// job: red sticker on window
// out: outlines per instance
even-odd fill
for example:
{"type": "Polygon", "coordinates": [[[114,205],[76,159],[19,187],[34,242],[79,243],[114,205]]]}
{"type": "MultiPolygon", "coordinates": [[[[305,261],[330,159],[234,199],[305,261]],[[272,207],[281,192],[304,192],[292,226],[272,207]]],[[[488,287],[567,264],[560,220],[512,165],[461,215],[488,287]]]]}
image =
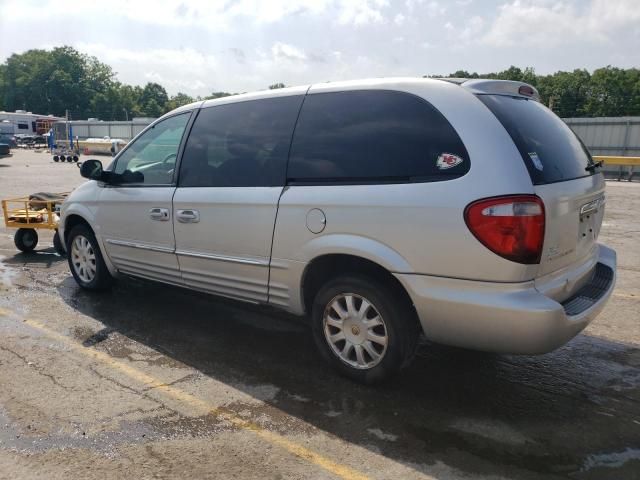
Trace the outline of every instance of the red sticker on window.
{"type": "Polygon", "coordinates": [[[463,158],[453,154],[447,153],[442,153],[437,159],[436,165],[439,170],[448,169],[457,166],[463,162],[463,158]]]}

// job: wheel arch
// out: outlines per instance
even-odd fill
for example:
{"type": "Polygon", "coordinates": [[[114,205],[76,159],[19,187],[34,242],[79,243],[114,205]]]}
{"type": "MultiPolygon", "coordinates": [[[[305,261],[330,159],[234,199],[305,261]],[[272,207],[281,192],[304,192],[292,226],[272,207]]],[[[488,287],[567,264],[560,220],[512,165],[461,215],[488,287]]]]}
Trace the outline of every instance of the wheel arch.
{"type": "MultiPolygon", "coordinates": [[[[331,279],[339,276],[352,274],[357,275],[363,275],[389,286],[396,294],[400,296],[415,313],[415,308],[407,291],[400,281],[386,268],[376,261],[358,255],[342,253],[331,253],[317,256],[306,265],[301,278],[301,286],[302,306],[305,313],[310,314],[315,297],[321,286],[331,279]]],[[[416,322],[418,317],[416,312],[416,322]]]]}
{"type": "Polygon", "coordinates": [[[95,233],[95,231],[90,223],[81,215],[76,213],[71,213],[73,214],[69,214],[65,217],[64,232],[64,238],[63,240],[65,245],[66,245],[68,234],[72,229],[78,225],[83,224],[89,228],[95,233]]]}
{"type": "Polygon", "coordinates": [[[74,208],[66,212],[64,216],[64,222],[62,231],[63,235],[62,241],[65,249],[67,248],[68,238],[69,232],[75,227],[79,225],[85,225],[92,231],[100,248],[104,262],[113,278],[118,276],[117,270],[111,261],[101,237],[98,231],[92,223],[88,219],[90,211],[85,207],[80,208],[82,209],[74,208]]]}

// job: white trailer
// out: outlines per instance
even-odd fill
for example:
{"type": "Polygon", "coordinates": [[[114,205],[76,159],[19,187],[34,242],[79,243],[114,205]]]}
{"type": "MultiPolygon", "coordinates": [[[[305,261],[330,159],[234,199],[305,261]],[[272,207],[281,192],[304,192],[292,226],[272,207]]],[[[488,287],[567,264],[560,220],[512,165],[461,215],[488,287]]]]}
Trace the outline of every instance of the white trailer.
{"type": "Polygon", "coordinates": [[[29,135],[44,134],[50,129],[52,124],[57,121],[64,120],[64,118],[51,115],[36,114],[22,110],[17,110],[14,112],[10,112],[0,111],[0,122],[4,122],[5,126],[7,122],[13,125],[13,134],[25,134],[29,135]]]}

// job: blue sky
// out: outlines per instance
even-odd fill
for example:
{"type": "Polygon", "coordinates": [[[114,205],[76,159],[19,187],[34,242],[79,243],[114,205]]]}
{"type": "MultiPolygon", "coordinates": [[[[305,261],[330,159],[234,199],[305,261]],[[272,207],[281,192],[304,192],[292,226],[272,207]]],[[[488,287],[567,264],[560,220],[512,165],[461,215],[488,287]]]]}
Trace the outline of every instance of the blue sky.
{"type": "Polygon", "coordinates": [[[171,94],[182,91],[195,96],[221,90],[237,92],[261,89],[276,81],[294,85],[323,81],[383,76],[445,74],[461,69],[482,72],[496,71],[513,65],[534,67],[538,73],[606,66],[634,67],[640,66],[640,3],[636,0],[484,0],[269,0],[207,1],[155,0],[150,2],[130,0],[91,1],[53,0],[0,0],[0,59],[31,48],[46,48],[68,44],[111,65],[122,82],[139,85],[153,80],[164,85],[171,94]]]}

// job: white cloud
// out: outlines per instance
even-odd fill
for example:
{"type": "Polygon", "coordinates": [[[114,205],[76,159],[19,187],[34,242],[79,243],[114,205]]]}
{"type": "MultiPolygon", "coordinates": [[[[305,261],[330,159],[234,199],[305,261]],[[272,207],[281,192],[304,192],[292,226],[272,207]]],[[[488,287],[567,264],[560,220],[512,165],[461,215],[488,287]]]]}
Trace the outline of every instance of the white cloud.
{"type": "Polygon", "coordinates": [[[105,2],[69,0],[54,0],[48,8],[45,0],[41,3],[28,3],[23,0],[2,0],[2,11],[11,12],[11,21],[22,21],[45,12],[48,19],[52,20],[95,17],[125,18],[143,24],[166,26],[195,26],[228,29],[235,19],[246,18],[258,24],[267,24],[276,22],[292,16],[329,14],[342,24],[364,25],[370,23],[380,23],[385,20],[381,10],[389,5],[387,0],[238,0],[231,2],[220,0],[156,0],[150,1],[134,0],[110,0],[105,2]]]}
{"type": "Polygon", "coordinates": [[[529,1],[517,0],[501,6],[498,14],[483,40],[486,44],[497,47],[520,45],[530,45],[550,47],[575,43],[598,43],[613,42],[623,29],[639,32],[637,23],[640,18],[640,9],[636,0],[594,0],[590,5],[580,4],[583,8],[577,8],[576,3],[569,2],[529,1]]]}
{"type": "Polygon", "coordinates": [[[94,55],[104,62],[112,66],[119,74],[119,78],[126,83],[141,84],[148,82],[158,82],[171,92],[184,91],[190,92],[206,90],[205,78],[216,79],[220,64],[216,56],[198,51],[192,48],[178,49],[156,49],[134,50],[122,48],[115,48],[103,44],[89,43],[80,43],[75,46],[83,52],[94,55]]]}
{"type": "Polygon", "coordinates": [[[560,39],[572,37],[585,28],[582,22],[576,22],[577,14],[572,5],[564,4],[544,5],[531,2],[523,3],[517,0],[512,3],[501,6],[498,16],[484,38],[485,42],[490,45],[497,46],[556,44],[560,39]]]}
{"type": "Polygon", "coordinates": [[[141,85],[148,81],[160,82],[172,94],[181,91],[194,95],[204,95],[214,90],[249,91],[264,88],[271,83],[306,84],[320,81],[382,76],[444,74],[460,69],[483,71],[501,70],[511,65],[534,67],[541,74],[563,69],[584,68],[592,69],[609,64],[630,68],[640,64],[640,0],[487,0],[471,2],[467,0],[240,0],[112,0],[105,2],[73,0],[0,0],[0,18],[12,18],[5,22],[0,19],[0,60],[28,49],[68,45],[90,54],[113,67],[122,82],[141,85]],[[520,46],[527,46],[527,55],[522,54],[520,46]]]}
{"type": "Polygon", "coordinates": [[[423,11],[426,12],[427,16],[432,17],[440,16],[445,14],[448,9],[437,1],[433,0],[429,1],[425,0],[406,0],[406,7],[410,13],[423,11]]]}
{"type": "Polygon", "coordinates": [[[381,10],[389,5],[387,0],[349,0],[342,2],[341,11],[338,17],[339,24],[352,24],[358,26],[374,23],[383,23],[385,20],[381,10]]]}
{"type": "Polygon", "coordinates": [[[479,16],[474,16],[466,21],[463,29],[460,33],[460,38],[464,41],[471,41],[475,40],[477,36],[481,33],[485,24],[483,18],[479,16]]]}
{"type": "Polygon", "coordinates": [[[280,42],[276,42],[271,48],[272,55],[275,60],[296,61],[303,61],[307,59],[307,56],[304,51],[291,45],[284,43],[280,42]]]}

